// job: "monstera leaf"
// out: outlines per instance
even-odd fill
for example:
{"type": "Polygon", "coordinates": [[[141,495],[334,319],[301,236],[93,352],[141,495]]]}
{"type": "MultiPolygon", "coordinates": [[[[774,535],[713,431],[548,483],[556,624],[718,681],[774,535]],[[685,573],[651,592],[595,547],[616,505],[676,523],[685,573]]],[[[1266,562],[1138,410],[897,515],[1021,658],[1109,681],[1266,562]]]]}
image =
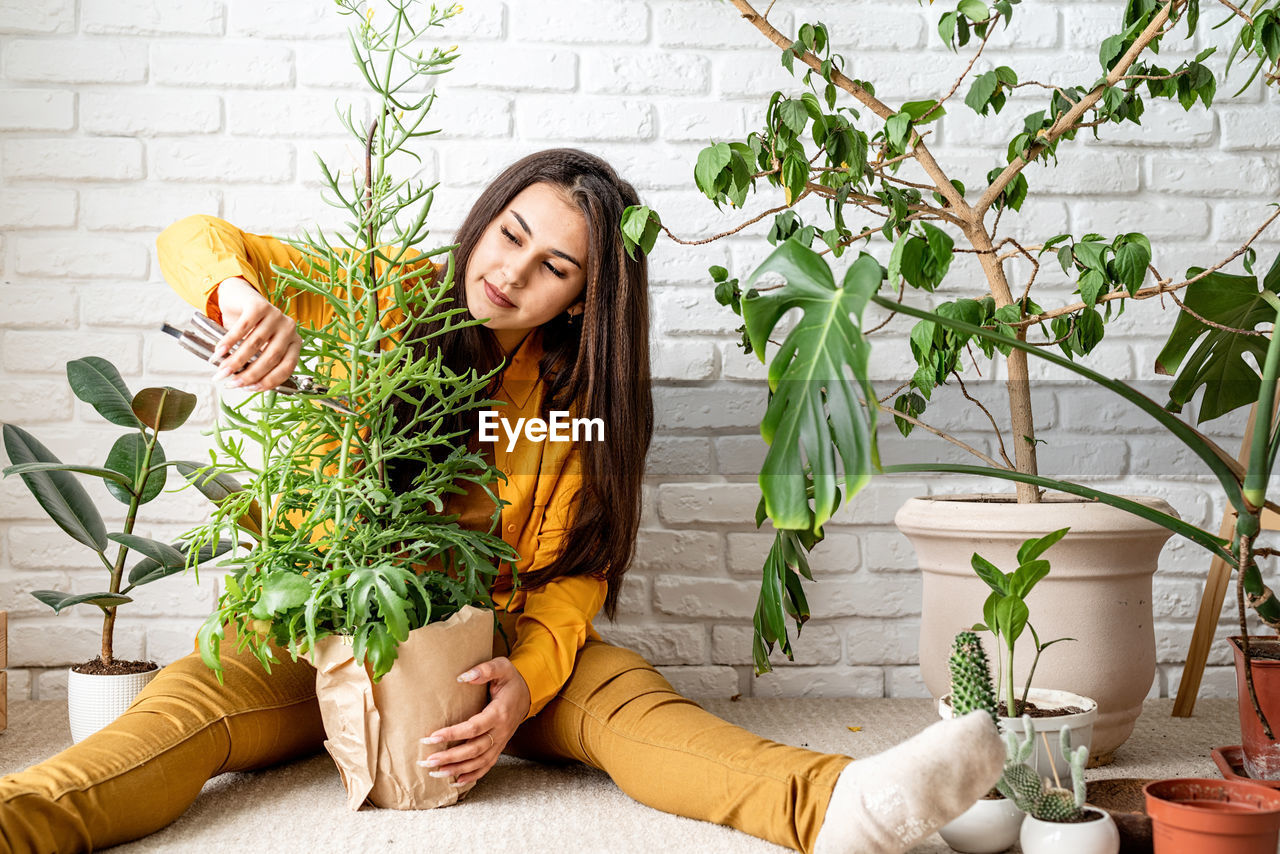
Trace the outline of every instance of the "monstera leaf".
{"type": "Polygon", "coordinates": [[[801,309],[801,318],[782,343],[769,365],[770,398],[760,431],[769,448],[759,478],[767,513],[776,528],[817,532],[837,507],[839,482],[843,480],[848,497],[860,490],[870,478],[871,466],[879,463],[875,442],[875,396],[866,375],[870,349],[860,330],[862,312],[883,279],[883,270],[874,258],[864,253],[851,265],[840,287],[823,257],[793,239],[784,242],[754,271],[746,284],[748,292],[741,304],[747,332],[754,351],[764,360],[765,344],[783,316],[792,309],[801,309]],[[762,274],[779,273],[787,284],[760,294],[749,290],[762,274]],[[860,386],[869,407],[859,401],[854,384],[860,386]],[[809,505],[809,481],[812,480],[813,506],[809,505]],[[835,455],[839,455],[843,476],[837,471],[835,455]]]}
{"type": "MultiPolygon", "coordinates": [[[[1256,365],[1263,364],[1268,343],[1268,337],[1241,334],[1209,327],[1187,312],[1180,312],[1174,329],[1156,361],[1156,372],[1168,375],[1178,372],[1170,392],[1169,410],[1178,413],[1203,385],[1204,393],[1197,423],[1204,423],[1257,400],[1260,377],[1256,369],[1243,357],[1250,353],[1256,365]]],[[[1256,277],[1224,274],[1216,271],[1186,287],[1184,302],[1189,308],[1210,321],[1234,329],[1254,330],[1260,323],[1274,323],[1277,313],[1261,296],[1263,291],[1280,293],[1280,256],[1278,256],[1260,285],[1256,277]]],[[[1202,268],[1191,268],[1187,275],[1194,276],[1202,272],[1202,268]]]]}

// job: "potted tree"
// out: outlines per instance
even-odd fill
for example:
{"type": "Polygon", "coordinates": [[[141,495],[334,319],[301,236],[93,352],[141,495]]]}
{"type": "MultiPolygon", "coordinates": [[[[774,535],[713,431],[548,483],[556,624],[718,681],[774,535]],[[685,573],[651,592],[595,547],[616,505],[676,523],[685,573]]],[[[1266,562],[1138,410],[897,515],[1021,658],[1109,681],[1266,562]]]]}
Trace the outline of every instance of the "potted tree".
{"type": "Polygon", "coordinates": [[[99,608],[103,617],[100,654],[92,660],[71,666],[68,675],[68,710],[73,742],[79,742],[116,719],[158,671],[155,662],[116,659],[114,652],[114,631],[118,608],[134,600],[130,594],[138,587],[178,573],[226,551],[230,544],[214,539],[193,550],[188,542],[164,543],[134,534],[140,508],[158,497],[166,483],[169,463],[160,442],[160,433],[180,428],[194,409],[195,396],[171,387],[151,387],[132,394],[115,366],[105,359],[92,356],[70,361],[65,367],[72,392],[110,423],[129,429],[114,444],[102,466],[62,462],[32,434],[14,424],[3,424],[3,441],[11,464],[3,470],[4,477],[19,475],[46,514],[66,533],[96,554],[108,578],[89,593],[37,589],[31,594],[58,613],[79,604],[99,608]],[[99,478],[110,495],[128,508],[120,531],[109,533],[102,514],[75,474],[99,478]],[[141,558],[128,567],[131,551],[141,558]]]}
{"type": "MultiPolygon", "coordinates": [[[[1127,2],[1117,31],[1099,45],[1100,76],[1081,83],[1025,81],[1008,65],[981,72],[976,60],[1019,9],[1018,0],[963,0],[938,11],[937,33],[952,50],[971,46],[972,57],[948,92],[892,106],[876,97],[874,81],[856,79],[852,63],[834,50],[825,25],[803,22],[794,38],[781,32],[749,0],[731,0],[739,15],[781,50],[781,62],[812,90],[793,98],[776,91],[768,101],[763,128],[740,141],[716,142],[700,152],[694,174],[697,187],[716,203],[740,207],[761,180],[780,191],[783,204],[706,242],[735,233],[749,223],[774,214],[769,240],[780,248],[742,284],[723,267],[710,268],[718,300],[743,316],[744,348],[763,360],[771,334],[786,332],[768,365],[770,400],[760,428],[769,449],[760,473],[762,499],[756,521],[770,520],[776,539],[766,560],[755,620],[755,672],[768,671],[767,651],[777,642],[789,656],[788,617],[799,627],[809,614],[801,579],[810,577],[805,554],[822,538],[822,524],[877,471],[985,473],[1016,483],[1017,497],[984,495],[909,502],[897,520],[916,546],[925,581],[920,656],[926,682],[936,696],[945,690],[944,653],[953,629],[938,606],[971,610],[988,594],[967,569],[967,555],[980,546],[995,560],[1010,560],[1024,538],[1069,523],[1073,533],[1059,546],[1058,572],[1045,591],[1078,603],[1062,610],[1086,625],[1046,624],[1045,630],[1082,639],[1056,658],[1051,681],[1098,699],[1100,715],[1094,743],[1095,760],[1103,762],[1131,731],[1155,672],[1150,579],[1167,532],[1172,510],[1165,502],[1133,498],[1145,511],[1116,514],[1109,505],[1041,494],[1057,486],[1040,477],[1028,355],[1059,347],[1069,365],[1097,348],[1116,309],[1135,299],[1205,293],[1195,287],[1237,256],[1250,260],[1257,231],[1231,256],[1180,281],[1153,274],[1151,241],[1131,224],[1118,225],[1114,234],[1053,235],[1033,244],[997,235],[1001,217],[1019,210],[1031,191],[1027,166],[1058,159],[1060,144],[1088,128],[1096,135],[1111,124],[1138,123],[1149,99],[1171,99],[1186,109],[1211,106],[1218,86],[1206,50],[1170,68],[1155,61],[1160,46],[1198,29],[1200,5],[1186,0],[1127,2]],[[1044,101],[1009,142],[1006,164],[988,172],[985,187],[969,191],[929,150],[930,125],[951,110],[968,109],[987,117],[1001,112],[1021,87],[1044,87],[1044,101]],[[964,354],[1004,360],[1009,418],[992,455],[926,423],[922,417],[947,387],[966,397],[964,354]],[[928,430],[979,458],[983,466],[880,466],[875,434],[878,412],[889,413],[903,434],[928,430]],[[887,395],[868,380],[871,335],[895,318],[919,321],[908,330],[913,370],[887,395]],[[1031,290],[1049,251],[1074,285],[1073,303],[1044,308],[1031,290]],[[974,254],[984,277],[983,288],[942,302],[940,290],[957,252],[974,254]],[[853,243],[885,239],[887,266],[861,251],[838,286],[824,256],[840,257],[853,243]],[[811,195],[824,201],[830,222],[805,224],[792,206],[811,195]],[[908,291],[923,292],[935,312],[914,315],[903,308],[908,291]],[[993,331],[979,337],[938,321],[938,317],[993,331]],[[1024,282],[1011,280],[1010,264],[1026,262],[1024,282]],[[862,317],[873,298],[888,319],[862,317]],[[761,286],[765,273],[783,276],[786,286],[761,286]],[[800,319],[784,330],[778,322],[794,308],[800,319]]],[[[1231,59],[1249,63],[1272,84],[1280,51],[1273,3],[1258,3],[1248,12],[1224,2],[1237,36],[1231,59]]],[[[623,231],[647,251],[665,229],[657,212],[639,206],[624,214],[623,231]]],[[[1199,385],[1192,377],[1178,387],[1186,395],[1199,385]]],[[[1216,404],[1202,407],[1201,419],[1218,415],[1216,404]]],[[[996,417],[974,400],[994,427],[996,417]]]]}
{"type": "Polygon", "coordinates": [[[323,326],[299,329],[303,342],[296,385],[312,392],[292,396],[270,390],[221,407],[213,464],[183,471],[217,505],[209,521],[186,535],[201,546],[228,536],[251,538],[252,546],[223,562],[232,568],[217,606],[199,632],[198,646],[209,667],[220,669],[219,642],[230,628],[267,669],[280,652],[307,657],[317,667],[317,691],[331,754],[340,769],[352,810],[367,802],[392,808],[427,808],[454,803],[475,785],[453,786],[403,758],[418,756],[420,736],[478,713],[487,699],[485,686],[458,684],[454,676],[491,656],[494,625],[489,587],[498,562],[518,557],[497,535],[461,527],[445,501],[470,481],[492,495],[497,472],[480,453],[467,450],[462,415],[492,404],[483,394],[494,375],[454,374],[431,339],[443,329],[470,323],[447,296],[454,274],[447,246],[422,253],[410,248],[423,242],[434,189],[411,179],[393,181],[387,163],[410,152],[435,96],[418,94],[426,77],[446,71],[457,54],[437,48],[414,57],[414,41],[461,11],[454,6],[420,15],[412,1],[392,6],[390,20],[378,22],[361,0],[340,0],[339,11],[356,16],[351,47],[378,99],[377,114],[367,129],[345,120],[366,151],[364,174],[341,177],[321,161],[329,197],[348,214],[347,230],[339,235],[307,234],[294,242],[305,262],[297,268],[274,267],[277,303],[300,297],[322,301],[323,326]]]}

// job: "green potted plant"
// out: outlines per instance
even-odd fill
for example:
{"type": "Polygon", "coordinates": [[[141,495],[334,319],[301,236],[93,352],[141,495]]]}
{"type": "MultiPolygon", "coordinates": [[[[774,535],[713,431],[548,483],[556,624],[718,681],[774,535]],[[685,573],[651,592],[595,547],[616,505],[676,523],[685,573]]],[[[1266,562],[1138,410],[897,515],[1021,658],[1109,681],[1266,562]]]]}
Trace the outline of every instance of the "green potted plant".
{"type": "Polygon", "coordinates": [[[129,430],[117,439],[102,465],[64,463],[28,431],[10,423],[3,424],[3,440],[10,463],[3,471],[4,477],[19,475],[43,510],[66,533],[96,554],[107,579],[90,593],[35,589],[31,594],[58,613],[79,604],[99,608],[103,617],[100,653],[95,659],[71,666],[68,675],[68,710],[73,742],[80,741],[116,719],[158,671],[156,663],[116,659],[113,640],[118,607],[133,602],[133,590],[211,559],[227,550],[229,543],[214,539],[193,550],[188,542],[164,543],[134,534],[140,508],[157,498],[165,486],[169,466],[159,434],[182,427],[194,408],[195,396],[171,387],[151,387],[132,394],[115,366],[103,358],[92,356],[70,361],[65,368],[72,392],[109,422],[129,430]],[[110,495],[128,508],[119,532],[109,532],[101,512],[76,475],[99,478],[110,495]],[[131,551],[141,558],[129,565],[131,551]]]}
{"type": "MultiPolygon", "coordinates": [[[[908,502],[897,520],[913,541],[924,576],[920,664],[935,697],[945,691],[946,612],[976,608],[988,593],[966,566],[976,540],[998,561],[1011,559],[1024,538],[1069,524],[1049,586],[1078,624],[1046,623],[1045,631],[1081,638],[1055,659],[1051,681],[1098,699],[1101,715],[1094,743],[1095,760],[1105,761],[1131,730],[1156,671],[1150,578],[1169,529],[1155,519],[1174,515],[1164,501],[1133,499],[1154,513],[1117,514],[1101,503],[1042,493],[1056,486],[1040,477],[1029,358],[1056,346],[1070,364],[1091,353],[1105,336],[1108,321],[1131,300],[1204,293],[1193,287],[1242,254],[1250,261],[1256,232],[1230,257],[1181,281],[1153,275],[1151,242],[1134,222],[1117,223],[1114,234],[1049,235],[1031,244],[998,233],[1001,218],[1016,215],[1035,185],[1029,165],[1057,163],[1062,142],[1121,123],[1139,124],[1148,100],[1170,100],[1187,110],[1212,106],[1219,79],[1207,64],[1213,49],[1165,68],[1157,50],[1198,29],[1200,4],[1186,0],[1135,0],[1124,5],[1117,31],[1098,46],[1099,75],[1085,81],[1028,81],[1004,64],[981,73],[974,62],[998,42],[999,27],[1023,11],[1019,0],[964,0],[933,10],[942,42],[973,54],[949,91],[891,105],[877,97],[874,81],[858,79],[853,60],[835,52],[825,24],[802,22],[793,35],[781,32],[749,0],[730,0],[735,11],[781,51],[781,62],[811,89],[797,96],[772,93],[762,127],[741,141],[715,142],[698,154],[694,183],[715,203],[740,207],[761,181],[782,195],[780,206],[702,243],[736,233],[750,222],[774,215],[768,239],[780,248],[742,282],[723,266],[710,268],[717,300],[743,317],[744,348],[764,361],[770,336],[779,333],[768,367],[770,398],[760,431],[769,448],[758,478],[763,495],[756,521],[770,520],[776,537],[766,559],[755,619],[755,671],[765,672],[774,642],[790,655],[787,618],[799,627],[810,614],[801,578],[811,579],[806,559],[835,510],[879,471],[989,473],[1017,484],[1014,496],[952,496],[908,502]],[[983,188],[966,188],[929,149],[930,124],[959,109],[990,117],[1015,103],[1009,94],[1026,86],[1045,94],[1009,142],[1006,164],[990,170],[983,188]],[[996,430],[993,455],[925,422],[926,410],[952,390],[975,403],[994,427],[997,418],[966,390],[963,374],[979,357],[1004,360],[1008,431],[996,430]],[[934,433],[982,460],[976,466],[881,466],[875,434],[878,413],[889,413],[902,434],[934,433]],[[910,365],[897,389],[879,391],[868,379],[871,340],[893,318],[909,322],[910,365]],[[1056,260],[1074,286],[1073,302],[1042,307],[1032,293],[1043,262],[1056,260]],[[943,291],[956,252],[974,253],[984,276],[983,286],[947,299],[943,291]],[[884,263],[859,251],[838,283],[828,264],[857,242],[885,239],[884,263]],[[792,208],[809,195],[824,201],[828,217],[808,224],[792,208]],[[925,315],[906,311],[912,291],[935,307],[925,315]],[[888,314],[863,318],[872,300],[888,314]],[[764,274],[781,275],[786,285],[763,284],[764,274]],[[795,325],[778,326],[794,308],[800,311],[795,325]],[[1010,264],[1026,264],[1015,281],[1010,264]],[[976,337],[970,327],[995,333],[976,337]]],[[[1223,3],[1237,39],[1228,62],[1247,62],[1272,85],[1280,49],[1274,2],[1258,2],[1247,10],[1223,3]]],[[[624,213],[623,232],[646,251],[665,229],[657,212],[639,206],[624,213]]],[[[1202,408],[1201,419],[1218,414],[1212,404],[1202,408]]]]}
{"type": "MultiPolygon", "coordinates": [[[[1097,701],[1079,694],[1054,688],[1031,688],[1034,676],[1044,650],[1062,641],[1071,641],[1075,638],[1060,638],[1042,642],[1031,621],[1027,599],[1038,584],[1050,575],[1050,562],[1041,556],[1065,536],[1068,529],[1063,528],[1044,536],[1026,540],[1018,550],[1018,568],[1006,574],[976,552],[972,556],[973,570],[992,589],[982,608],[983,621],[972,626],[972,631],[990,632],[995,642],[1000,701],[997,710],[1001,732],[1022,733],[1025,716],[1031,711],[1041,719],[1049,718],[1053,727],[1068,733],[1070,746],[1090,748],[1097,715],[1097,701]],[[1017,638],[1025,631],[1030,632],[1036,652],[1021,692],[1016,690],[1013,678],[1017,638]]],[[[1032,764],[1037,773],[1065,775],[1069,772],[1069,754],[1046,742],[1036,744],[1032,764]]],[[[944,717],[952,716],[951,695],[947,694],[938,701],[939,713],[944,717]]]]}
{"type": "Polygon", "coordinates": [[[475,784],[454,787],[401,757],[417,755],[421,735],[477,713],[486,701],[486,686],[459,684],[453,676],[490,657],[494,627],[489,587],[499,561],[515,561],[516,553],[493,532],[464,529],[447,511],[446,498],[474,482],[491,496],[498,471],[466,446],[466,429],[452,429],[464,413],[494,404],[482,395],[493,375],[453,374],[431,339],[443,328],[472,324],[448,296],[454,274],[447,246],[423,253],[409,248],[423,242],[434,189],[414,180],[392,180],[387,163],[413,153],[407,146],[418,137],[435,94],[416,94],[427,76],[445,72],[457,55],[450,50],[414,51],[414,41],[461,11],[456,6],[418,16],[412,2],[395,6],[385,23],[366,13],[363,0],[340,0],[339,11],[357,18],[350,45],[380,104],[367,129],[345,120],[368,154],[363,176],[341,177],[321,161],[328,197],[348,213],[347,231],[292,241],[306,259],[305,269],[274,267],[277,305],[300,293],[323,301],[328,321],[316,328],[299,328],[303,349],[295,377],[314,393],[290,396],[270,390],[221,407],[212,464],[183,471],[217,505],[209,521],[186,534],[193,544],[247,536],[253,546],[223,562],[232,568],[215,610],[200,629],[197,647],[211,668],[220,669],[219,646],[229,627],[267,669],[280,651],[306,656],[317,667],[317,692],[332,754],[342,773],[350,807],[426,808],[454,803],[475,784]]]}
{"type": "MultiPolygon", "coordinates": [[[[1084,768],[1089,755],[1087,745],[1072,747],[1070,731],[1064,726],[1059,731],[1059,747],[1068,760],[1071,789],[1064,788],[1061,774],[1055,767],[1050,781],[1027,762],[1037,750],[1036,726],[1031,715],[1024,715],[1020,732],[1005,730],[1006,764],[997,786],[1000,795],[1026,817],[1017,823],[1020,846],[1028,854],[1117,854],[1120,847],[1119,831],[1109,813],[1085,804],[1086,792],[1084,768]]],[[[949,664],[958,715],[981,708],[995,716],[995,698],[987,662],[976,635],[968,631],[956,635],[949,664]]],[[[1001,814],[980,814],[973,808],[961,818],[974,842],[989,838],[991,846],[967,845],[964,850],[1002,851],[1013,843],[1009,831],[1014,822],[1002,819],[1001,814]],[[993,846],[1003,841],[1003,849],[993,846]],[[981,832],[985,823],[987,834],[981,832]]],[[[950,824],[942,831],[954,834],[957,829],[950,824]]],[[[1042,731],[1040,740],[1048,740],[1042,731]]]]}
{"type": "MultiPolygon", "coordinates": [[[[964,854],[995,854],[1006,851],[1017,842],[1025,814],[996,787],[954,820],[939,829],[938,833],[951,848],[964,854]]],[[[956,633],[948,663],[951,689],[949,695],[957,711],[987,710],[998,724],[1003,724],[997,713],[996,693],[992,681],[986,653],[978,637],[973,631],[966,630],[956,633]]]]}

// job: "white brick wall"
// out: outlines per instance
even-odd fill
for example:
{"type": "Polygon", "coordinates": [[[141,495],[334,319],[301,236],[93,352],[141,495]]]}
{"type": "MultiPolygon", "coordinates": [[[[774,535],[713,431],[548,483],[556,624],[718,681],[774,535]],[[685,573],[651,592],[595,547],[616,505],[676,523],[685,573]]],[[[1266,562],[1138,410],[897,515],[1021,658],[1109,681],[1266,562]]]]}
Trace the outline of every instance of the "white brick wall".
{"type": "MultiPolygon", "coordinates": [[[[168,381],[199,393],[198,425],[171,439],[171,455],[199,453],[212,395],[199,370],[156,335],[159,322],[183,318],[186,308],[164,287],[154,260],[154,235],[188,212],[220,214],[253,231],[285,231],[324,216],[312,150],[345,168],[356,155],[331,110],[335,99],[368,109],[344,39],[345,20],[314,0],[0,0],[0,418],[32,427],[58,454],[97,463],[117,434],[69,394],[61,367],[67,359],[98,353],[118,362],[132,386],[168,381]]],[[[893,512],[909,496],[974,484],[914,478],[878,482],[833,521],[828,542],[812,555],[814,619],[795,642],[796,660],[757,680],[751,677],[751,619],[767,537],[754,529],[763,367],[734,346],[736,319],[713,304],[705,267],[720,263],[743,277],[767,254],[766,221],[726,240],[692,248],[660,242],[651,266],[658,421],[636,563],[624,586],[618,623],[599,622],[603,634],[648,656],[677,688],[692,694],[913,696],[924,692],[915,664],[920,592],[911,548],[892,526],[893,512]]],[[[436,119],[445,131],[421,144],[422,178],[442,181],[432,218],[443,243],[485,182],[518,156],[551,145],[576,145],[610,159],[682,238],[708,237],[741,221],[704,201],[691,185],[695,155],[709,140],[740,139],[760,122],[764,99],[776,88],[799,93],[771,45],[717,0],[469,0],[464,15],[433,40],[461,46],[459,69],[441,79],[436,119]]],[[[1042,237],[1062,231],[1144,231],[1155,240],[1155,264],[1167,275],[1216,260],[1249,235],[1280,188],[1277,96],[1255,84],[1235,102],[1233,77],[1213,114],[1151,102],[1141,127],[1106,127],[1061,146],[1059,167],[1029,169],[1032,196],[1022,214],[1002,218],[1002,233],[1042,237]]],[[[64,665],[95,653],[99,623],[87,610],[55,617],[27,595],[42,586],[88,591],[99,579],[84,550],[54,529],[18,482],[0,481],[0,607],[12,611],[10,692],[16,697],[53,697],[65,691],[64,665]]],[[[1188,516],[1214,526],[1222,507],[1186,475],[1200,470],[1132,410],[1096,393],[1049,380],[1036,391],[1047,464],[1078,465],[1128,491],[1162,495],[1188,516]]],[[[771,16],[785,33],[804,21],[826,20],[852,76],[873,80],[885,98],[918,99],[945,92],[970,54],[952,55],[935,42],[936,9],[910,3],[779,2],[771,16]]],[[[997,30],[979,67],[1009,63],[1026,79],[1080,83],[1096,77],[1097,40],[1113,31],[1122,3],[1028,1],[1009,31],[997,30]]],[[[168,662],[190,650],[193,631],[219,591],[216,571],[147,588],[119,622],[119,650],[168,662]]],[[[1207,558],[1183,542],[1167,547],[1155,595],[1161,692],[1176,691],[1207,558]]],[[[1042,102],[1040,92],[1021,88],[1001,118],[979,121],[956,97],[930,139],[938,159],[971,187],[1004,158],[1001,134],[1042,102]]],[[[1116,322],[1096,364],[1116,375],[1146,379],[1170,318],[1144,303],[1116,322]]],[[[932,414],[973,444],[994,451],[984,420],[943,393],[932,414]]],[[[169,495],[145,509],[143,519],[169,536],[199,518],[200,502],[169,495]]],[[[901,376],[905,325],[897,324],[876,351],[875,377],[901,376]]],[[[889,428],[886,457],[953,456],[953,449],[926,437],[903,443],[889,428]]],[[[1234,691],[1224,644],[1216,644],[1205,692],[1234,691]]],[[[972,260],[960,257],[946,298],[959,294],[972,260]]],[[[1047,262],[1039,279],[1062,299],[1062,276],[1047,262]]],[[[1212,42],[1206,25],[1193,50],[1166,44],[1166,62],[1212,42]]],[[[1239,446],[1239,420],[1217,427],[1227,447],[1239,446]]],[[[1259,246],[1265,264],[1280,244],[1276,231],[1259,246]]],[[[748,214],[778,203],[771,196],[751,199],[748,214]]],[[[996,389],[977,390],[1001,414],[996,389]]]]}

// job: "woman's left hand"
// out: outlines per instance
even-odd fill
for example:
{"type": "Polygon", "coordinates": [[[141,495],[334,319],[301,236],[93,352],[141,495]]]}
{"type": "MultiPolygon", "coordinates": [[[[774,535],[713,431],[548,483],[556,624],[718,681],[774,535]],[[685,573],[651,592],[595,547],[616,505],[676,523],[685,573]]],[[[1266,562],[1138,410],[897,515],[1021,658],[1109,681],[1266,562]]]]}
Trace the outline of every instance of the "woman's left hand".
{"type": "Polygon", "coordinates": [[[525,681],[508,658],[498,657],[477,665],[458,677],[458,681],[474,684],[490,682],[490,701],[483,710],[467,720],[455,725],[439,729],[422,740],[424,744],[442,743],[448,741],[463,741],[446,750],[429,756],[418,764],[433,768],[432,776],[452,778],[455,786],[480,779],[494,766],[503,749],[527,715],[531,705],[531,694],[525,681]]]}

